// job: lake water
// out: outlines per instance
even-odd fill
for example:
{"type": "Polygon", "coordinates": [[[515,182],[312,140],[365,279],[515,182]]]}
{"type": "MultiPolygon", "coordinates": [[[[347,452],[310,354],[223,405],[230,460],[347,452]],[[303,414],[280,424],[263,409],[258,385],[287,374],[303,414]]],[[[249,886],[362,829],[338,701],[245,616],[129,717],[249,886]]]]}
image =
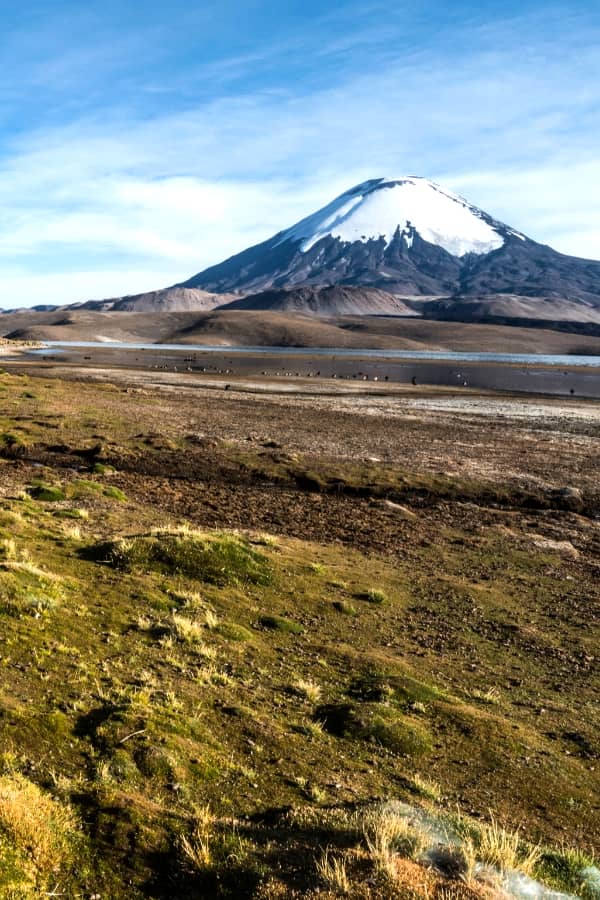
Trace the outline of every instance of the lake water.
{"type": "MultiPolygon", "coordinates": [[[[565,367],[580,366],[600,367],[600,356],[523,354],[453,351],[419,351],[388,349],[268,347],[230,347],[214,345],[167,344],[116,342],[84,342],[46,341],[47,346],[59,349],[78,348],[159,351],[184,351],[190,353],[249,354],[296,356],[322,356],[422,360],[440,360],[548,365],[565,367]]],[[[31,352],[38,355],[45,354],[43,348],[31,352]]]]}
{"type": "Polygon", "coordinates": [[[338,379],[370,382],[397,383],[497,390],[566,397],[600,399],[600,357],[526,354],[322,348],[246,347],[98,342],[47,342],[46,348],[30,351],[33,355],[51,365],[58,363],[88,367],[116,367],[173,372],[201,376],[300,378],[338,379]]]}

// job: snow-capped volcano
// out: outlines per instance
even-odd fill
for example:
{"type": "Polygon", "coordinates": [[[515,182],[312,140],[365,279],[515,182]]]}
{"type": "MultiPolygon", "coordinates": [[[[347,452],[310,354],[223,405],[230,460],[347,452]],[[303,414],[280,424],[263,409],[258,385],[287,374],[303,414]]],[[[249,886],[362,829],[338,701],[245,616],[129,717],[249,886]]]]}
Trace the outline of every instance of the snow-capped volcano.
{"type": "Polygon", "coordinates": [[[461,257],[468,253],[483,254],[497,249],[505,243],[501,232],[487,215],[458,196],[445,190],[424,178],[409,176],[395,179],[378,178],[363,183],[346,192],[322,209],[304,219],[281,234],[279,243],[289,240],[299,241],[301,251],[306,252],[323,238],[329,236],[348,243],[384,239],[387,246],[399,232],[409,248],[416,232],[424,240],[445,250],[454,256],[461,257]]]}
{"type": "MultiPolygon", "coordinates": [[[[261,291],[339,285],[376,288],[401,298],[437,297],[450,298],[450,306],[458,298],[487,298],[502,295],[513,297],[510,307],[518,310],[520,296],[576,305],[568,317],[587,320],[587,309],[593,309],[595,318],[600,307],[600,262],[566,256],[536,242],[458,196],[425,178],[409,176],[396,178],[374,178],[348,190],[321,209],[269,239],[201,272],[178,287],[196,288],[215,293],[255,294],[261,291]]],[[[541,303],[540,318],[550,317],[549,305],[541,303]]],[[[444,308],[439,314],[447,317],[451,310],[444,308]]],[[[551,316],[558,317],[553,305],[551,316]]],[[[235,300],[236,308],[244,303],[235,300]]]]}

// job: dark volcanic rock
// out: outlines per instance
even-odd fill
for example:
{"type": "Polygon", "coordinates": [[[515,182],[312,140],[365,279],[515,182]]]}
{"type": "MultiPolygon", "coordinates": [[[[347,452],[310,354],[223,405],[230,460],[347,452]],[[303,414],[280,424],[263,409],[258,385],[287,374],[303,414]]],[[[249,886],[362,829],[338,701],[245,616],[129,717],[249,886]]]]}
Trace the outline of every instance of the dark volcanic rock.
{"type": "Polygon", "coordinates": [[[409,306],[399,298],[388,292],[375,288],[341,285],[333,285],[325,287],[309,285],[295,288],[276,288],[243,297],[227,304],[221,309],[266,310],[302,313],[320,316],[375,315],[413,315],[409,306]]]}

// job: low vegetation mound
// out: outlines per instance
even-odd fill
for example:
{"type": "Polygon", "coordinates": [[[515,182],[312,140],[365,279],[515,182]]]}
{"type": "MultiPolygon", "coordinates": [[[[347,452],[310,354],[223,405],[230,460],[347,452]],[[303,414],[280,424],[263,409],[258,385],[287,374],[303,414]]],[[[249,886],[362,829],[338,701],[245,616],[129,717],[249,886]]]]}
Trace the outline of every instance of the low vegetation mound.
{"type": "Polygon", "coordinates": [[[12,616],[30,615],[38,616],[43,612],[52,609],[63,599],[63,586],[60,578],[52,573],[42,570],[28,560],[0,559],[0,611],[12,616]]]}
{"type": "Polygon", "coordinates": [[[131,537],[101,544],[93,549],[95,556],[117,569],[128,571],[140,570],[185,576],[215,585],[269,584],[271,576],[271,569],[266,557],[250,545],[248,540],[239,535],[219,533],[215,534],[185,529],[181,530],[159,530],[150,534],[131,537]]]}

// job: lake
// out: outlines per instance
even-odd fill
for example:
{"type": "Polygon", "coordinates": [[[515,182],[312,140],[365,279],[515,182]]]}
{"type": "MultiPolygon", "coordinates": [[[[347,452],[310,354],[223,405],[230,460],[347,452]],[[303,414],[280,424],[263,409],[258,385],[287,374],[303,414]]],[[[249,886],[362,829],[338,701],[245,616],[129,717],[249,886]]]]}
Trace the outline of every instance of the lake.
{"type": "Polygon", "coordinates": [[[510,391],[592,399],[600,399],[600,357],[596,356],[391,350],[342,348],[247,347],[102,342],[47,342],[46,348],[30,351],[31,355],[46,361],[91,367],[106,366],[236,377],[318,378],[360,380],[367,382],[384,382],[510,391]]]}

